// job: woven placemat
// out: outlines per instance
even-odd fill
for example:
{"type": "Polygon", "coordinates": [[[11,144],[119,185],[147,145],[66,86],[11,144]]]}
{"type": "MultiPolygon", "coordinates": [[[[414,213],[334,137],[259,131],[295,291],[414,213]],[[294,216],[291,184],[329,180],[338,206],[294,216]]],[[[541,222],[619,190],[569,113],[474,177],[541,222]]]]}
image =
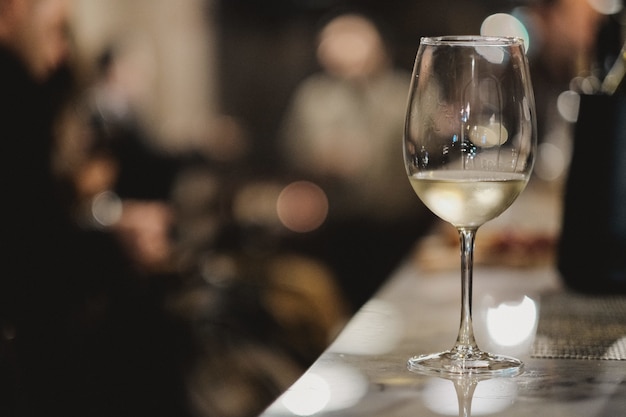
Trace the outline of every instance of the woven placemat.
{"type": "Polygon", "coordinates": [[[532,357],[539,358],[586,359],[626,360],[626,296],[595,296],[572,293],[557,293],[543,296],[540,301],[540,312],[536,338],[532,348],[532,357]]]}

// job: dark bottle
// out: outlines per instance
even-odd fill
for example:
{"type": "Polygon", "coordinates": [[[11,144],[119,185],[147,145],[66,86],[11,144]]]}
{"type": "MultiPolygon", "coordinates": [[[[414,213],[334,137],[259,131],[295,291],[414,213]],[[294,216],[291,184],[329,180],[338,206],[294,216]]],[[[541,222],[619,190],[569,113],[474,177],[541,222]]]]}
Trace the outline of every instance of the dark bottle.
{"type": "Polygon", "coordinates": [[[626,95],[583,95],[574,134],[574,148],[564,195],[564,206],[558,256],[558,266],[565,284],[576,290],[589,293],[626,293],[626,95]]]}

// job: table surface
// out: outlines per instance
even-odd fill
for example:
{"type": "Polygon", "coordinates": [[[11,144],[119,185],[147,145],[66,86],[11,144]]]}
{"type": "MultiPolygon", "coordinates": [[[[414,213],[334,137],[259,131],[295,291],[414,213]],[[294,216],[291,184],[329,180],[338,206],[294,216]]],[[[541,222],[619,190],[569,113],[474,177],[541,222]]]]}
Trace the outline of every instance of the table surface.
{"type": "Polygon", "coordinates": [[[405,364],[412,355],[437,352],[451,348],[456,338],[460,317],[460,274],[458,268],[432,268],[430,264],[409,259],[393,274],[382,288],[362,307],[310,369],[263,413],[261,417],[296,416],[405,416],[418,417],[456,415],[524,416],[613,417],[623,416],[626,411],[626,296],[597,297],[571,293],[565,288],[552,262],[540,262],[531,266],[476,264],[474,275],[473,316],[475,335],[480,348],[487,351],[514,356],[523,360],[525,369],[521,375],[480,380],[463,379],[453,380],[410,372],[405,364]]]}
{"type": "MultiPolygon", "coordinates": [[[[351,320],[331,345],[300,379],[263,413],[264,417],[297,415],[360,416],[412,416],[470,415],[515,416],[617,417],[624,415],[626,408],[626,361],[611,358],[624,358],[624,352],[611,353],[611,346],[606,349],[604,358],[546,357],[536,351],[538,337],[550,337],[538,333],[542,298],[566,293],[560,285],[557,273],[547,266],[528,269],[488,267],[476,269],[474,287],[474,328],[479,346],[484,350],[516,356],[524,361],[524,372],[518,376],[496,378],[473,382],[475,390],[470,399],[472,413],[459,414],[459,398],[453,380],[417,374],[406,370],[406,360],[413,355],[450,349],[455,339],[460,315],[460,281],[455,270],[424,273],[410,267],[401,268],[390,280],[351,320]]],[[[625,332],[622,340],[616,340],[614,345],[623,350],[625,332]]]]}

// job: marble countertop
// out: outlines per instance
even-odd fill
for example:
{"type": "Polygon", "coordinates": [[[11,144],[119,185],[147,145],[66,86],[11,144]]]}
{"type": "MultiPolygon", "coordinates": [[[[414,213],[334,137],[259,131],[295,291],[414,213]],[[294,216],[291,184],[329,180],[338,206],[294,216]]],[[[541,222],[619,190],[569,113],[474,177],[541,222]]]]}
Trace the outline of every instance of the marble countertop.
{"type": "Polygon", "coordinates": [[[262,417],[295,416],[430,416],[461,415],[522,416],[615,417],[623,415],[626,405],[626,306],[626,298],[609,297],[599,322],[580,322],[580,330],[590,326],[583,338],[561,336],[553,325],[564,306],[578,312],[594,307],[602,298],[573,294],[562,286],[558,273],[549,265],[528,267],[494,266],[477,266],[474,275],[474,328],[478,344],[483,350],[515,356],[525,361],[524,372],[516,376],[478,380],[469,378],[456,380],[417,374],[406,370],[406,360],[413,355],[441,351],[452,347],[458,330],[460,311],[460,279],[456,270],[421,270],[410,262],[396,271],[383,288],[355,315],[329,347],[302,377],[263,413],[262,417]],[[568,347],[576,352],[577,345],[591,345],[602,352],[598,356],[567,355],[568,347]],[[572,343],[560,354],[553,354],[544,347],[572,343]],[[599,339],[610,330],[613,340],[599,339]],[[562,308],[541,308],[549,303],[562,308]],[[563,297],[568,297],[563,307],[563,297]]]}

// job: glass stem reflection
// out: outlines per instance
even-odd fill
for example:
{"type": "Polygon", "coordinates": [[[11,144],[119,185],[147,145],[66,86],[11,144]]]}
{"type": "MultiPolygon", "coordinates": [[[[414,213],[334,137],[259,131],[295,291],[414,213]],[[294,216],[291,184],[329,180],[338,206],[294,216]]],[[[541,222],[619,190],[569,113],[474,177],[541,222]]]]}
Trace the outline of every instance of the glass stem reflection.
{"type": "Polygon", "coordinates": [[[460,241],[461,261],[461,277],[462,283],[461,306],[461,314],[460,327],[455,346],[453,351],[461,357],[471,356],[473,352],[478,352],[478,347],[474,336],[472,318],[472,297],[473,275],[473,262],[476,228],[470,228],[460,227],[458,229],[460,241]]]}
{"type": "Polygon", "coordinates": [[[471,417],[471,411],[472,399],[478,382],[475,380],[465,378],[461,378],[453,381],[458,399],[459,413],[459,417],[471,417]]]}

